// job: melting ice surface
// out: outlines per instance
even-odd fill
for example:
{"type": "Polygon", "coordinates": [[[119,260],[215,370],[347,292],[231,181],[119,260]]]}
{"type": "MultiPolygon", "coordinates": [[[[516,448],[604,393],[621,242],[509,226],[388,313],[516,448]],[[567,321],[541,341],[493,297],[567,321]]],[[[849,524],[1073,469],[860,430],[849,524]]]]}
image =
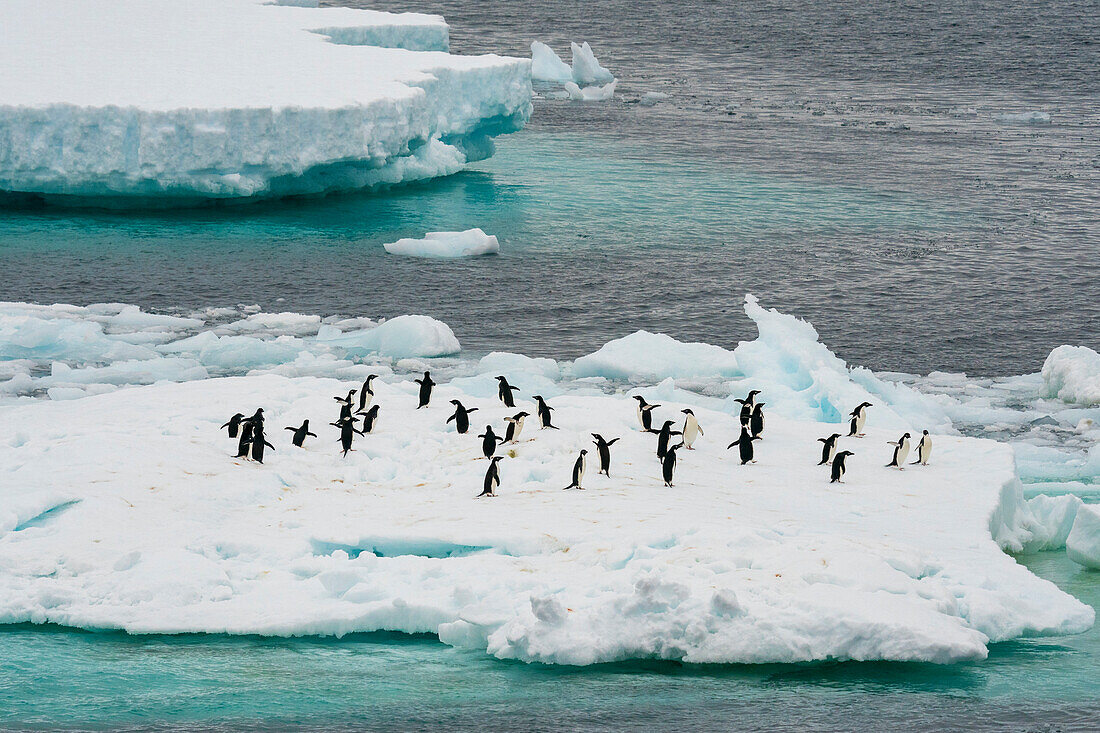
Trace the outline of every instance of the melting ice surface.
{"type": "MultiPolygon", "coordinates": [[[[1075,495],[1026,497],[1019,477],[1028,465],[1076,471],[1082,485],[1098,474],[1093,454],[1036,460],[1005,443],[959,435],[960,416],[990,409],[1000,419],[1030,423],[1029,411],[1045,404],[1043,378],[1025,379],[1033,407],[1013,410],[939,394],[847,365],[821,344],[811,324],[760,306],[750,295],[745,306],[760,335],[730,350],[643,332],[611,343],[572,364],[497,352],[475,360],[454,355],[460,347],[445,325],[419,316],[385,322],[230,310],[162,317],[127,306],[3,306],[0,346],[6,372],[4,422],[18,427],[1,443],[0,620],[154,632],[202,631],[277,635],[342,634],[383,629],[437,634],[442,641],[509,659],[574,664],[652,657],[705,663],[865,659],[951,661],[984,658],[988,643],[1025,635],[1081,632],[1093,623],[1093,610],[1030,573],[1003,552],[1070,546],[1079,558],[1091,555],[1098,533],[1075,495]],[[448,425],[451,398],[479,408],[473,425],[504,425],[494,377],[502,374],[518,387],[520,407],[532,413],[531,395],[549,398],[559,431],[539,431],[532,419],[502,462],[500,498],[475,501],[485,470],[477,439],[448,425]],[[638,431],[631,394],[660,403],[657,421],[674,420],[690,405],[707,431],[693,451],[681,450],[673,489],[662,486],[650,436],[638,431]],[[334,400],[374,372],[379,425],[342,460],[337,453],[334,400]],[[735,395],[761,388],[770,416],[756,464],[741,467],[724,446],[737,436],[735,395]],[[853,455],[845,484],[829,484],[816,438],[838,431],[852,404],[874,402],[866,438],[841,439],[853,455]],[[231,414],[263,407],[273,451],[263,466],[230,460],[235,444],[217,429],[231,414]],[[584,491],[562,492],[578,449],[591,447],[591,432],[622,439],[612,450],[611,478],[596,476],[592,451],[584,491]],[[887,439],[932,430],[935,449],[931,466],[886,469],[887,439]],[[418,411],[410,373],[428,367],[440,383],[431,408],[418,411]],[[284,428],[308,418],[320,436],[294,449],[284,428]]],[[[1091,408],[1061,406],[1084,419],[1091,408]]]]}
{"type": "Polygon", "coordinates": [[[531,112],[530,61],[505,57],[448,55],[448,28],[441,17],[334,8],[283,7],[258,0],[13,0],[0,4],[0,112],[0,191],[80,202],[105,199],[141,204],[211,198],[268,197],[367,188],[450,174],[492,153],[491,137],[521,128],[531,112]]]}
{"type": "Polygon", "coordinates": [[[487,235],[480,227],[460,232],[429,232],[423,239],[404,238],[392,243],[383,244],[388,253],[418,257],[439,258],[454,258],[499,253],[499,243],[496,236],[487,235]]]}

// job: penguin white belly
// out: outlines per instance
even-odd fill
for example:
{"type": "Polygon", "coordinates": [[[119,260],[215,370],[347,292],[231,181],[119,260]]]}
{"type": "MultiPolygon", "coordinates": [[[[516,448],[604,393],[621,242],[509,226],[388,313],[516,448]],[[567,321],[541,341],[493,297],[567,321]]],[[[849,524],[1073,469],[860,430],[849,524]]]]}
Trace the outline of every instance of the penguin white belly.
{"type": "Polygon", "coordinates": [[[836,442],[834,441],[832,445],[829,449],[827,463],[831,464],[835,457],[837,451],[836,448],[836,442]]]}
{"type": "Polygon", "coordinates": [[[856,416],[855,418],[856,434],[863,433],[865,424],[867,419],[866,412],[861,410],[856,416]]]}
{"type": "Polygon", "coordinates": [[[699,426],[697,421],[692,419],[689,417],[685,422],[683,433],[683,440],[686,447],[690,448],[698,437],[699,433],[699,426]]]}
{"type": "Polygon", "coordinates": [[[910,444],[908,440],[904,440],[897,446],[897,459],[898,467],[901,468],[905,463],[910,451],[910,444]]]}
{"type": "Polygon", "coordinates": [[[515,428],[513,437],[513,441],[518,441],[524,425],[524,418],[520,418],[514,422],[515,428]]]}
{"type": "Polygon", "coordinates": [[[930,440],[924,438],[918,448],[918,457],[921,465],[927,465],[930,458],[932,446],[930,440]]]}

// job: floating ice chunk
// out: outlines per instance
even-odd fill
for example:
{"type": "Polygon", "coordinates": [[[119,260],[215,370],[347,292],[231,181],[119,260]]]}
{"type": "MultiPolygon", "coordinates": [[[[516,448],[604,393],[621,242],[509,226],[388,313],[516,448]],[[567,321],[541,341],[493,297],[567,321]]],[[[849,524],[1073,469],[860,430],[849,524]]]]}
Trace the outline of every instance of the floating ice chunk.
{"type": "Polygon", "coordinates": [[[667,335],[642,330],[608,343],[595,352],[575,360],[572,373],[577,377],[603,377],[615,379],[660,380],[669,377],[720,376],[733,377],[741,374],[736,357],[731,351],[710,344],[681,342],[667,335]]]}
{"type": "Polygon", "coordinates": [[[493,352],[481,358],[478,364],[478,372],[482,374],[501,374],[506,376],[516,373],[525,373],[538,374],[550,380],[556,380],[560,378],[560,367],[555,360],[547,358],[534,358],[519,354],[503,352],[493,352]]]}
{"type": "Polygon", "coordinates": [[[1071,560],[1087,567],[1100,570],[1100,512],[1095,505],[1082,505],[1077,512],[1075,521],[1066,541],[1067,554],[1071,560]]]}
{"type": "Polygon", "coordinates": [[[496,236],[486,234],[480,227],[459,232],[430,232],[422,239],[404,238],[392,243],[383,244],[386,251],[393,254],[430,258],[456,258],[499,253],[499,244],[496,236]]]}
{"type": "Polygon", "coordinates": [[[531,45],[532,59],[531,73],[534,80],[550,82],[563,83],[572,80],[572,70],[549,46],[538,41],[534,41],[531,45]]]}
{"type": "Polygon", "coordinates": [[[0,4],[0,133],[8,143],[0,152],[0,191],[22,192],[78,204],[88,201],[127,205],[189,203],[208,198],[268,197],[373,187],[451,173],[493,151],[488,137],[521,129],[531,110],[530,60],[493,56],[452,56],[445,53],[448,32],[441,17],[338,8],[279,7],[249,0],[10,0],[0,4]]]}
{"type": "Polygon", "coordinates": [[[605,101],[613,98],[615,89],[617,82],[613,81],[603,86],[596,86],[580,87],[576,84],[572,82],[566,82],[564,85],[565,90],[568,94],[570,99],[574,101],[605,101]]]}
{"type": "Polygon", "coordinates": [[[317,337],[319,341],[344,348],[349,354],[360,354],[375,353],[396,359],[417,357],[424,358],[457,354],[461,349],[460,343],[449,326],[438,320],[422,315],[403,315],[386,321],[373,328],[343,333],[332,327],[323,327],[317,337]]]}
{"type": "Polygon", "coordinates": [[[1045,396],[1058,398],[1065,402],[1089,406],[1100,405],[1100,354],[1088,347],[1063,345],[1053,349],[1046,359],[1042,368],[1045,396]]]}
{"type": "Polygon", "coordinates": [[[587,41],[580,45],[571,43],[572,57],[572,81],[581,86],[596,84],[607,84],[616,80],[610,71],[602,66],[595,56],[587,41]]]}
{"type": "Polygon", "coordinates": [[[1049,113],[1040,111],[1028,111],[1030,112],[1008,113],[999,113],[993,115],[994,120],[1004,123],[1013,124],[1020,124],[1043,125],[1051,123],[1051,116],[1049,113]]]}
{"type": "Polygon", "coordinates": [[[666,93],[649,91],[643,94],[639,101],[640,106],[654,106],[660,102],[669,99],[670,95],[666,93]]]}

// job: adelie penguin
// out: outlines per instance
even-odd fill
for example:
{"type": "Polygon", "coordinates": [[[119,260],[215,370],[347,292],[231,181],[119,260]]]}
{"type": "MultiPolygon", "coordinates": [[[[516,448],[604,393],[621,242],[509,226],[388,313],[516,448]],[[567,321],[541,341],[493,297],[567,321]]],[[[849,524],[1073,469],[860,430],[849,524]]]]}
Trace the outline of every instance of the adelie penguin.
{"type": "Polygon", "coordinates": [[[924,429],[921,439],[918,444],[917,449],[917,460],[910,465],[927,465],[931,455],[932,445],[931,438],[928,431],[924,429]]]}
{"type": "Polygon", "coordinates": [[[656,452],[658,458],[663,460],[665,453],[667,452],[669,443],[672,435],[681,435],[680,431],[672,431],[672,425],[674,424],[672,420],[668,420],[662,426],[658,434],[658,440],[656,452]]]}
{"type": "Polygon", "coordinates": [[[494,456],[491,460],[484,479],[483,491],[475,498],[488,497],[496,497],[495,489],[499,486],[500,482],[498,463],[502,460],[502,456],[494,456]]]}
{"type": "Polygon", "coordinates": [[[230,438],[236,438],[238,435],[241,423],[244,418],[244,414],[238,413],[231,417],[229,421],[222,425],[219,429],[228,428],[228,434],[230,438]]]}
{"type": "Polygon", "coordinates": [[[666,487],[673,487],[673,478],[676,462],[676,451],[685,444],[681,443],[668,447],[662,460],[662,476],[666,487]]]}
{"type": "Polygon", "coordinates": [[[468,432],[470,424],[469,418],[469,414],[478,410],[479,408],[466,409],[458,399],[453,399],[449,402],[455,406],[455,413],[447,419],[448,423],[454,420],[456,429],[459,434],[464,434],[468,432]]]}
{"type": "Polygon", "coordinates": [[[551,413],[554,409],[547,404],[541,395],[534,395],[537,406],[537,413],[540,424],[540,429],[559,429],[551,423],[551,413]]]}
{"type": "Polygon", "coordinates": [[[372,386],[373,380],[377,378],[377,375],[371,374],[365,380],[359,394],[359,402],[356,412],[361,414],[367,411],[370,407],[373,401],[374,393],[372,386]]]}
{"type": "Polygon", "coordinates": [[[831,478],[830,483],[842,483],[842,478],[846,471],[845,458],[855,454],[849,451],[839,451],[832,460],[831,473],[831,478]]]}
{"type": "Polygon", "coordinates": [[[340,428],[341,432],[339,440],[342,450],[342,457],[346,457],[347,453],[352,450],[353,441],[356,431],[354,425],[357,419],[353,417],[333,423],[333,425],[340,428]]]}
{"type": "Polygon", "coordinates": [[[436,383],[431,378],[429,371],[425,371],[422,379],[415,380],[413,381],[420,385],[419,392],[419,402],[417,408],[418,409],[428,406],[430,402],[433,387],[436,383]]]}
{"type": "Polygon", "coordinates": [[[498,386],[498,397],[505,406],[511,408],[515,407],[513,392],[519,391],[519,388],[510,385],[505,376],[497,376],[498,386]]]}
{"type": "Polygon", "coordinates": [[[762,435],[765,425],[763,410],[764,402],[757,402],[754,405],[749,424],[750,431],[754,439],[762,439],[762,435]]]}
{"type": "Polygon", "coordinates": [[[636,414],[643,431],[653,433],[658,432],[652,428],[652,411],[661,406],[658,404],[648,404],[643,397],[635,394],[634,398],[638,403],[636,410],[636,414]]]}
{"type": "Polygon", "coordinates": [[[582,483],[586,467],[586,460],[587,450],[582,449],[573,467],[572,478],[571,484],[564,489],[566,490],[573,489],[584,490],[582,483]]]}
{"type": "Polygon", "coordinates": [[[833,459],[836,453],[837,440],[841,437],[839,433],[834,433],[830,437],[816,439],[823,444],[821,459],[817,465],[825,465],[830,463],[833,459]]]}
{"type": "Polygon", "coordinates": [[[350,408],[353,403],[353,398],[357,391],[356,389],[350,389],[346,397],[336,396],[332,398],[337,401],[350,408]]]}
{"type": "Polygon", "coordinates": [[[498,445],[503,439],[493,432],[491,425],[487,425],[484,433],[477,436],[482,439],[482,447],[483,453],[486,458],[492,458],[496,451],[498,445]]]}
{"type": "Polygon", "coordinates": [[[247,457],[249,453],[249,448],[253,438],[254,432],[258,427],[262,432],[263,420],[263,409],[259,407],[252,417],[246,419],[241,421],[241,429],[239,438],[237,458],[247,457]]]}
{"type": "Polygon", "coordinates": [[[897,442],[892,441],[887,444],[895,446],[891,462],[887,464],[887,467],[896,467],[900,470],[903,470],[904,463],[907,458],[910,451],[910,433],[905,432],[897,442]]]}
{"type": "Polygon", "coordinates": [[[257,423],[254,428],[251,443],[251,456],[253,460],[261,464],[263,463],[263,458],[265,450],[265,446],[275,450],[274,446],[266,441],[262,423],[257,423]]]}
{"type": "Polygon", "coordinates": [[[691,409],[683,409],[681,412],[686,416],[682,432],[684,445],[689,450],[693,450],[693,444],[698,437],[704,435],[704,433],[696,417],[691,409]]]}
{"type": "Polygon", "coordinates": [[[299,428],[287,427],[285,429],[293,432],[292,440],[292,444],[297,447],[303,447],[305,438],[308,436],[317,437],[317,435],[309,431],[309,421],[307,418],[299,428]]]}
{"type": "Polygon", "coordinates": [[[760,394],[760,390],[751,390],[745,399],[736,399],[734,400],[742,405],[740,412],[740,422],[742,426],[747,426],[750,422],[755,404],[756,395],[760,394]]]}
{"type": "Polygon", "coordinates": [[[504,418],[508,424],[504,441],[506,443],[513,443],[517,442],[524,426],[525,418],[530,414],[524,411],[522,411],[512,416],[504,418]]]}
{"type": "Polygon", "coordinates": [[[360,434],[364,435],[372,433],[376,426],[380,409],[380,405],[374,405],[363,413],[361,430],[359,430],[360,434]]]}
{"type": "Polygon", "coordinates": [[[753,441],[761,439],[751,435],[750,430],[748,426],[743,426],[739,439],[728,445],[727,450],[728,450],[738,445],[741,465],[745,465],[751,462],[755,462],[754,457],[753,441]]]}
{"type": "Polygon", "coordinates": [[[598,472],[610,477],[609,471],[610,465],[610,446],[619,440],[619,438],[614,438],[608,442],[599,434],[592,434],[600,461],[600,467],[598,472]]]}
{"type": "Polygon", "coordinates": [[[850,428],[849,437],[864,437],[863,429],[867,419],[867,414],[866,409],[873,405],[868,402],[863,402],[854,409],[850,414],[850,428]]]}

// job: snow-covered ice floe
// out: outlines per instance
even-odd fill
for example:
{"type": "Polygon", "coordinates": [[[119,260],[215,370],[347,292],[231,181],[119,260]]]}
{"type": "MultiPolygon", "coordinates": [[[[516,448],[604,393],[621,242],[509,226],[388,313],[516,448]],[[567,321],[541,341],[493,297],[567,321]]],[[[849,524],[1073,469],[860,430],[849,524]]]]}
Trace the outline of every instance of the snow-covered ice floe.
{"type": "Polygon", "coordinates": [[[499,253],[499,243],[496,236],[486,234],[480,227],[459,232],[429,232],[423,239],[404,238],[392,243],[384,243],[385,250],[392,254],[426,258],[457,258],[499,253]]]}
{"type": "Polygon", "coordinates": [[[1078,404],[1084,406],[1100,406],[1100,354],[1088,347],[1063,345],[1053,350],[1045,361],[1042,370],[1047,396],[1057,398],[1065,402],[1078,404]]]}
{"type": "Polygon", "coordinates": [[[421,317],[373,321],[230,310],[174,316],[150,315],[130,306],[2,306],[1,367],[21,400],[0,408],[0,420],[11,428],[0,440],[0,622],[46,622],[140,633],[197,631],[280,635],[341,634],[379,629],[436,633],[445,643],[484,650],[499,657],[569,665],[654,657],[692,662],[787,662],[830,659],[953,661],[984,658],[989,643],[1025,635],[1081,632],[1093,623],[1093,610],[1033,575],[1003,552],[1071,545],[1084,558],[1097,546],[1076,496],[1024,498],[1011,445],[958,435],[936,399],[838,360],[804,321],[764,308],[749,296],[745,304],[761,335],[730,350],[640,332],[571,365],[509,353],[490,353],[447,378],[443,362],[377,362],[378,352],[450,352],[460,347],[444,324],[421,317]],[[651,436],[638,430],[633,393],[660,403],[655,421],[679,420],[690,405],[706,431],[692,451],[680,450],[673,488],[663,486],[651,436]],[[522,409],[532,413],[534,393],[549,398],[558,430],[540,431],[531,417],[516,444],[502,446],[500,498],[476,500],[486,468],[476,434],[522,409]],[[373,372],[378,424],[340,458],[333,397],[358,385],[373,372]],[[844,484],[830,484],[817,439],[838,431],[848,407],[866,399],[874,403],[864,439],[840,438],[851,456],[844,484]],[[738,434],[736,395],[762,388],[770,419],[754,463],[743,467],[726,445],[738,434]],[[233,412],[249,413],[263,406],[271,450],[262,465],[231,459],[237,445],[218,428],[233,412]],[[886,469],[890,446],[901,430],[932,429],[935,448],[931,465],[886,469]],[[412,371],[430,366],[440,383],[430,407],[417,411],[412,371]],[[611,478],[597,476],[593,432],[613,438],[611,478]],[[562,491],[581,448],[590,449],[584,491],[562,491]],[[455,433],[450,398],[476,408],[470,435],[455,433]],[[26,387],[80,391],[80,403],[26,397],[26,387]],[[521,388],[516,409],[503,408],[496,396],[498,374],[521,388]],[[318,437],[295,449],[285,429],[308,418],[318,437]],[[204,379],[237,360],[249,376],[204,379]],[[40,365],[72,351],[90,362],[60,361],[44,375],[40,365]],[[687,391],[708,373],[723,388],[687,391]]]}
{"type": "Polygon", "coordinates": [[[531,112],[530,60],[495,56],[449,56],[447,26],[439,16],[333,8],[284,7],[255,0],[7,0],[0,9],[0,191],[67,200],[157,203],[310,194],[365,188],[449,174],[492,153],[491,137],[522,128],[531,112]]]}

